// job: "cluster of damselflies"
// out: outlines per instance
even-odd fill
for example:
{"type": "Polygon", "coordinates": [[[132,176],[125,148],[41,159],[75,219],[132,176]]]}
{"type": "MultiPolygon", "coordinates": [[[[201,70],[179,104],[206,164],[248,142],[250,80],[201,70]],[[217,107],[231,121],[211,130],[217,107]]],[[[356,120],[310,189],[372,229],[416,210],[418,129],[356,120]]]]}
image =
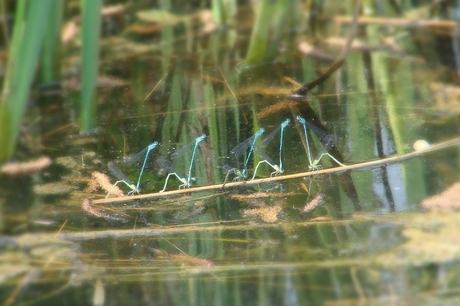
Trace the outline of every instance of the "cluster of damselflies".
{"type": "MultiPolygon", "coordinates": [[[[252,156],[256,154],[261,158],[254,169],[253,174],[250,180],[255,180],[260,165],[265,164],[272,168],[273,172],[270,173],[270,177],[284,173],[282,154],[285,130],[290,125],[290,119],[286,119],[274,130],[269,135],[264,138],[265,129],[261,128],[252,136],[239,144],[231,150],[231,154],[238,160],[246,154],[242,167],[237,167],[223,166],[226,173],[224,184],[228,181],[229,176],[233,174],[233,181],[245,180],[249,179],[249,171],[248,166],[252,156]],[[266,152],[267,145],[273,141],[279,133],[278,161],[276,163],[266,152]]],[[[168,182],[171,177],[177,178],[181,183],[178,189],[191,187],[193,178],[192,175],[193,166],[199,145],[207,136],[203,133],[193,141],[185,146],[173,152],[168,158],[160,156],[156,159],[159,166],[167,171],[164,187],[160,192],[164,192],[167,188],[168,182]],[[191,150],[192,151],[190,162],[188,168],[188,172],[186,176],[180,174],[173,165],[173,161],[191,150]]],[[[334,135],[330,134],[310,123],[298,115],[296,119],[302,128],[304,133],[308,162],[308,166],[311,171],[323,168],[319,163],[324,156],[327,156],[336,162],[339,166],[345,166],[328,152],[334,144],[335,140],[334,135]],[[316,136],[320,139],[324,146],[325,152],[320,153],[316,159],[312,159],[310,147],[309,130],[313,131],[316,136]]],[[[143,160],[137,183],[130,180],[118,167],[115,163],[109,161],[108,166],[110,172],[119,179],[112,188],[122,182],[132,190],[128,194],[140,193],[140,183],[148,160],[153,150],[159,147],[159,143],[155,141],[149,145],[140,152],[124,160],[124,164],[131,165],[143,160]]],[[[106,197],[110,196],[110,190],[109,192],[106,197]]]]}

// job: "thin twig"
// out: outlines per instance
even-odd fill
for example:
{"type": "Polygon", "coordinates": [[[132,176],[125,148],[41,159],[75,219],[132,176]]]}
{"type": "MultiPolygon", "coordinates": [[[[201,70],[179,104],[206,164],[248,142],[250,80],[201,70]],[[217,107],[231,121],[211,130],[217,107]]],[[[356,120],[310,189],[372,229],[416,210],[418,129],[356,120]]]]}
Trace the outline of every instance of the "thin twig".
{"type": "Polygon", "coordinates": [[[427,147],[423,149],[402,155],[389,157],[377,160],[355,164],[315,171],[311,171],[273,177],[264,178],[247,181],[230,182],[223,184],[218,184],[192,188],[153,193],[148,194],[136,195],[128,197],[123,197],[94,200],[93,204],[116,203],[126,202],[129,201],[162,198],[170,196],[191,193],[224,189],[241,186],[250,186],[270,182],[306,177],[328,174],[339,174],[348,171],[383,166],[402,161],[446,148],[460,145],[460,137],[458,137],[453,139],[433,145],[427,147]]]}
{"type": "Polygon", "coordinates": [[[160,78],[160,79],[154,87],[146,96],[143,100],[144,103],[158,87],[162,82],[165,77],[166,76],[167,76],[171,68],[171,66],[168,70],[168,72],[160,78]]]}

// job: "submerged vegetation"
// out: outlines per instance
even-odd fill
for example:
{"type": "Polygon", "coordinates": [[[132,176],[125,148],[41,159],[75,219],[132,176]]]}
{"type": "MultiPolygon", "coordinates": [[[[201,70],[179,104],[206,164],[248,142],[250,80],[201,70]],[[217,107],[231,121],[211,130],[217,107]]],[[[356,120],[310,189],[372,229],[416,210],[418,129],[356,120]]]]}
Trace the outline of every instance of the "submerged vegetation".
{"type": "Polygon", "coordinates": [[[226,0],[168,1],[19,0],[1,2],[0,42],[5,62],[0,110],[0,230],[0,301],[4,304],[132,304],[195,305],[379,303],[432,304],[453,302],[457,299],[458,245],[453,233],[459,230],[457,221],[459,166],[459,64],[456,5],[446,1],[379,2],[365,1],[242,1],[226,0]]]}

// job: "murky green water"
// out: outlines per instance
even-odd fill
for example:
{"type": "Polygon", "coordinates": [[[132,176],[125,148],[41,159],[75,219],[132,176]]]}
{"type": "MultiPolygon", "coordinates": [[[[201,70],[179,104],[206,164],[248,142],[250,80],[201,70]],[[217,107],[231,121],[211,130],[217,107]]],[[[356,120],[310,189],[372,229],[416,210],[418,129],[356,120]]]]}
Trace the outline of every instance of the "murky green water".
{"type": "MultiPolygon", "coordinates": [[[[312,160],[327,147],[331,155],[348,166],[408,154],[416,140],[423,139],[434,145],[459,136],[457,75],[454,64],[457,54],[434,44],[448,38],[434,30],[369,24],[367,41],[361,32],[355,39],[367,43],[353,48],[342,67],[305,97],[292,96],[294,91],[327,70],[340,53],[351,26],[336,21],[326,25],[317,20],[316,37],[322,43],[307,53],[301,42],[312,44],[312,30],[301,13],[296,27],[286,21],[280,26],[266,21],[272,32],[267,36],[264,62],[247,66],[243,60],[258,34],[253,28],[253,12],[250,6],[242,5],[233,25],[206,32],[200,22],[170,17],[159,30],[129,31],[103,39],[97,109],[97,130],[79,136],[75,115],[80,92],[65,78],[62,94],[41,92],[25,120],[25,132],[18,147],[17,160],[27,160],[42,154],[52,157],[52,166],[31,176],[1,177],[2,229],[4,234],[0,239],[0,300],[7,305],[71,305],[75,304],[114,305],[255,305],[456,304],[459,268],[458,213],[450,208],[460,203],[458,141],[445,148],[412,157],[344,171],[326,155],[319,164],[332,171],[310,173],[304,130],[295,117],[299,115],[335,136],[333,146],[309,132],[312,160]],[[243,169],[248,150],[236,160],[230,150],[264,126],[267,136],[286,119],[292,120],[284,132],[282,155],[284,175],[306,173],[298,177],[263,181],[257,184],[233,184],[231,174],[226,188],[222,188],[228,166],[243,169]],[[94,171],[105,173],[113,184],[117,180],[106,167],[111,160],[136,184],[143,160],[127,166],[122,159],[138,152],[154,141],[161,143],[147,160],[140,186],[142,196],[103,199],[107,193],[95,181],[94,171]],[[169,158],[180,178],[190,177],[191,188],[179,194],[169,193],[158,195],[169,171],[157,163],[159,156],[167,157],[203,133],[208,137],[198,146],[189,176],[193,146],[179,158],[169,158]],[[448,189],[452,191],[439,197],[435,205],[425,199],[448,189]],[[445,204],[446,210],[432,210],[425,207],[445,204]],[[195,187],[216,186],[202,191],[195,187]],[[394,44],[381,43],[385,37],[394,44]]],[[[279,166],[279,133],[263,150],[279,166]]],[[[256,149],[247,166],[249,174],[261,159],[256,149]]],[[[266,179],[274,170],[263,164],[257,176],[266,179]]],[[[181,182],[172,176],[166,190],[176,190],[181,182]]],[[[70,69],[78,65],[68,56],[64,66],[70,69]]],[[[126,193],[131,190],[121,183],[120,188],[126,193]]],[[[327,14],[339,15],[328,6],[327,14]]],[[[183,12],[188,17],[200,11],[183,12]]]]}

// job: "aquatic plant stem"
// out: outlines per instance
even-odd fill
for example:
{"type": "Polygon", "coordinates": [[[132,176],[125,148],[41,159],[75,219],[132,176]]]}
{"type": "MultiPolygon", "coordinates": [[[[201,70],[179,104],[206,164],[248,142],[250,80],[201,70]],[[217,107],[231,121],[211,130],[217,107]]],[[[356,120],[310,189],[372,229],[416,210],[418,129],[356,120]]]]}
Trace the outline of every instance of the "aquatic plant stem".
{"type": "Polygon", "coordinates": [[[247,66],[258,65],[264,62],[269,62],[274,60],[278,51],[280,41],[287,30],[288,21],[288,17],[291,13],[291,19],[296,19],[292,14],[296,10],[292,8],[298,7],[297,1],[289,0],[281,0],[279,1],[260,1],[258,4],[256,20],[253,29],[245,62],[247,66]]]}

